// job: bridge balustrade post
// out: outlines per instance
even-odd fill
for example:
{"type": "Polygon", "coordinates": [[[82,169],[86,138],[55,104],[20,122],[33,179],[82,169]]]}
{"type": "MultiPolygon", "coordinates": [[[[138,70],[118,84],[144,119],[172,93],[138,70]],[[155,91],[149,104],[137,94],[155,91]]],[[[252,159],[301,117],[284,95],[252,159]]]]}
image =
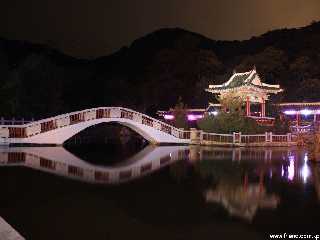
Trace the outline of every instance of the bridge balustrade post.
{"type": "Polygon", "coordinates": [[[121,118],[121,109],[117,108],[112,108],[114,109],[111,109],[110,113],[110,117],[113,118],[121,118]]]}
{"type": "Polygon", "coordinates": [[[239,133],[233,132],[233,143],[241,143],[241,132],[239,133]]]}
{"type": "MultiPolygon", "coordinates": [[[[154,122],[153,125],[154,128],[158,130],[161,130],[161,124],[158,122],[154,122]]],[[[141,121],[142,123],[142,118],[141,121]]]]}
{"type": "Polygon", "coordinates": [[[272,137],[273,133],[272,132],[268,133],[270,134],[270,142],[273,142],[272,137]]]}
{"type": "Polygon", "coordinates": [[[134,114],[133,117],[133,121],[134,121],[138,123],[142,123],[142,116],[139,114],[134,114]]]}
{"type": "Polygon", "coordinates": [[[7,128],[0,128],[0,138],[9,138],[9,129],[7,128]]]}
{"type": "Polygon", "coordinates": [[[265,132],[265,142],[270,142],[269,135],[269,133],[267,132],[265,132]]]}
{"type": "Polygon", "coordinates": [[[132,170],[132,177],[136,177],[140,175],[140,167],[134,167],[132,170]]]}
{"type": "Polygon", "coordinates": [[[204,136],[203,131],[204,130],[200,130],[199,132],[200,136],[199,135],[200,140],[200,144],[201,144],[203,140],[203,134],[204,136]]]}
{"type": "Polygon", "coordinates": [[[179,130],[179,138],[182,139],[184,138],[183,134],[184,136],[184,128],[179,128],[180,132],[179,130]]]}
{"type": "Polygon", "coordinates": [[[190,136],[191,144],[201,144],[201,142],[203,138],[203,132],[202,130],[198,130],[195,128],[191,128],[190,131],[190,136]]]}
{"type": "Polygon", "coordinates": [[[292,140],[292,134],[291,133],[287,133],[287,142],[291,142],[292,140]]]}

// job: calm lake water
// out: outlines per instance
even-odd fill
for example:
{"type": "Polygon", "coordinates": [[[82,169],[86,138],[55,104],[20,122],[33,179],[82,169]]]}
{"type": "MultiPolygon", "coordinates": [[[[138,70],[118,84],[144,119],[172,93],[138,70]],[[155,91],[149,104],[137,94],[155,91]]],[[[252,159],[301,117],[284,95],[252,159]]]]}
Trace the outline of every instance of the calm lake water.
{"type": "Polygon", "coordinates": [[[192,146],[168,146],[158,147],[148,146],[134,153],[124,155],[122,149],[106,148],[92,150],[84,148],[68,150],[61,147],[14,147],[0,149],[0,215],[27,239],[149,239],[269,239],[268,235],[274,233],[305,233],[314,234],[319,233],[320,205],[320,165],[314,164],[308,161],[308,154],[305,149],[293,148],[268,148],[236,149],[192,146]]]}

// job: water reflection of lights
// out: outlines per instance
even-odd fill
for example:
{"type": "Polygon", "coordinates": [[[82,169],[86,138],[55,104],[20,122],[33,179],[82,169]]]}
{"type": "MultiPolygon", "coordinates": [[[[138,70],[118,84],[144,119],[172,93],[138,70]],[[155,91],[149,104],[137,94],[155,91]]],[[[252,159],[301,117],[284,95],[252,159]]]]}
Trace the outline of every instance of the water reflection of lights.
{"type": "Polygon", "coordinates": [[[294,155],[290,155],[288,156],[289,160],[289,167],[288,165],[286,170],[285,172],[285,168],[282,164],[281,169],[281,177],[285,177],[290,181],[292,181],[294,178],[295,172],[295,168],[294,163],[295,165],[295,159],[294,155]]]}
{"type": "Polygon", "coordinates": [[[288,180],[292,181],[294,179],[295,169],[294,162],[295,164],[295,159],[293,155],[292,155],[290,156],[289,157],[288,175],[288,180]]]}
{"type": "Polygon", "coordinates": [[[302,176],[304,184],[305,183],[306,183],[308,178],[310,175],[310,171],[309,167],[307,163],[308,159],[308,155],[306,154],[305,153],[304,159],[304,163],[300,171],[300,175],[302,176]]]}
{"type": "MultiPolygon", "coordinates": [[[[295,155],[291,155],[291,152],[288,156],[289,164],[288,166],[284,165],[281,166],[281,177],[285,178],[290,181],[293,181],[295,176],[295,171],[298,169],[295,169],[295,161],[296,163],[295,155]]],[[[310,178],[311,173],[309,165],[307,164],[308,160],[308,156],[306,152],[303,156],[303,164],[299,166],[299,170],[298,174],[299,179],[302,179],[303,183],[307,183],[309,176],[310,178]]]]}

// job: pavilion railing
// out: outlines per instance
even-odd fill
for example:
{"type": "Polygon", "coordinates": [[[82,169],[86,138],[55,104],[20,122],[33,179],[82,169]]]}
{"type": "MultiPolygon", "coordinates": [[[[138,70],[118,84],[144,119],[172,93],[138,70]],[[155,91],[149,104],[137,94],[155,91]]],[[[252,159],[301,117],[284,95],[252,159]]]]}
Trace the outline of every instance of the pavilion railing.
{"type": "Polygon", "coordinates": [[[298,126],[294,125],[290,127],[291,132],[296,133],[305,133],[312,132],[314,130],[314,126],[310,125],[302,126],[298,126]]]}

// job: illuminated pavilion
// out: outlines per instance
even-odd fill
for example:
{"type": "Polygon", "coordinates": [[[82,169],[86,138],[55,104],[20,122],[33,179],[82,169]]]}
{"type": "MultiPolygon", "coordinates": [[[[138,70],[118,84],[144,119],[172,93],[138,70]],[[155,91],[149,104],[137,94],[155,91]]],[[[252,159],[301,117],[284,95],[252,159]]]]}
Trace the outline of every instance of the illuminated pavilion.
{"type": "Polygon", "coordinates": [[[283,91],[279,85],[273,85],[267,84],[262,82],[255,68],[254,67],[251,71],[242,73],[234,73],[228,81],[223,84],[219,85],[209,85],[209,87],[206,91],[218,95],[222,100],[227,97],[234,97],[238,98],[242,100],[246,103],[246,115],[251,117],[251,104],[261,104],[261,109],[260,118],[266,118],[265,102],[269,99],[270,94],[276,94],[283,91]]]}

